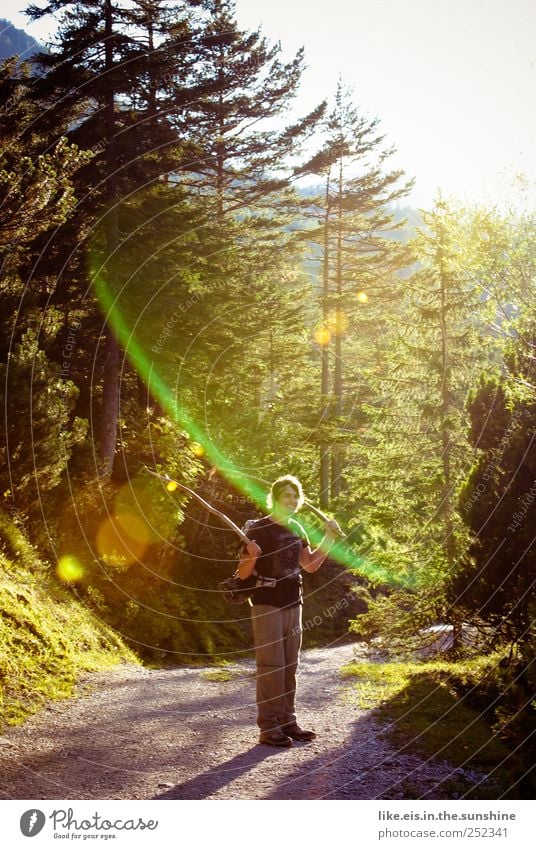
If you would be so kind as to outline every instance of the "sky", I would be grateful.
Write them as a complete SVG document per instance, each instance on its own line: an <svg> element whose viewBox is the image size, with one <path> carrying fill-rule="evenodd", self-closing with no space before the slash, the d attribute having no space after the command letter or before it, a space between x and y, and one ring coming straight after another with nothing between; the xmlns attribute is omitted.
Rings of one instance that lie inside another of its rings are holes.
<svg viewBox="0 0 536 849"><path fill-rule="evenodd" d="M378 118L387 141L398 149L390 164L404 169L417 183L409 201L414 205L429 208L439 188L445 196L468 201L505 204L520 192L518 175L525 175L528 195L536 196L536 3L532 0L328 0L236 0L239 25L252 30L259 26L270 39L280 41L287 56L304 46L307 66L297 107L304 113L333 92L339 75L354 88L356 103L367 117ZM22 13L25 0L2 0L2 15L37 38L45 39L51 25L46 21L30 24Z"/></svg>

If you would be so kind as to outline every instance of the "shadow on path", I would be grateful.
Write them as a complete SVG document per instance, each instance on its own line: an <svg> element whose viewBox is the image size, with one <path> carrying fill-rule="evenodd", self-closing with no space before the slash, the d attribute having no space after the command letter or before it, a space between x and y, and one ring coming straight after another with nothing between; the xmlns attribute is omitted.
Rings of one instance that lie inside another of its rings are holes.
<svg viewBox="0 0 536 849"><path fill-rule="evenodd" d="M259 743L247 751L239 754L227 761L219 764L207 771L169 789L153 797L156 800L166 799L173 800L188 800L205 799L238 778L245 775L263 761L272 756L285 754L282 750L264 745Z"/></svg>

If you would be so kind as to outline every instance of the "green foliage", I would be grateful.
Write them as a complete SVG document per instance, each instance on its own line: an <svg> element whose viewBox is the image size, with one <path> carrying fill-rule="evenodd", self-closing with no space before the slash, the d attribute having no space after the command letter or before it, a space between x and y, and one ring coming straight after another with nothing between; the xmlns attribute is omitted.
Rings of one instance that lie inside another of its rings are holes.
<svg viewBox="0 0 536 849"><path fill-rule="evenodd" d="M272 120L287 115L305 63L302 51L285 63L279 44L238 28L233 2L134 3L54 0L61 19L56 43L33 77L12 62L0 69L0 138L1 380L7 427L2 492L39 551L81 566L75 582L80 599L149 661L198 661L250 649L247 615L226 609L215 587L235 566L235 547L190 502L144 474L143 465L164 470L186 484L208 486L217 461L264 485L281 472L295 472L313 498L318 486L349 530L370 542L368 585L356 597L353 575L336 580L310 576L308 645L345 636L347 617L357 617L355 633L402 650L432 622L468 619L527 649L534 623L531 487L536 475L532 445L535 251L534 216L463 209L440 201L409 248L403 236L401 213L391 208L407 191L402 172L385 169L390 155L376 121L363 118L340 82L332 111L323 123L324 105L283 129ZM24 645L37 657L68 657L60 635L28 625ZM320 196L301 197L290 188L296 177L317 173L325 183ZM33 563L29 542L9 531L12 561L23 549ZM404 686L424 695L431 681L410 673ZM301 144L312 136L317 154L307 161ZM223 506L232 507L236 493L227 488ZM101 426L109 447L94 444ZM110 461L102 478L101 453Z"/></svg>
<svg viewBox="0 0 536 849"><path fill-rule="evenodd" d="M422 628L437 621L453 622L454 612L446 602L446 585L457 569L457 561L467 545L467 534L457 508L456 493L471 468L473 453L466 436L468 417L464 402L471 387L475 369L488 367L497 354L483 338L482 327L487 309L464 247L472 220L471 212L439 202L433 212L424 216L425 227L413 243L418 265L411 276L400 282L398 302L392 303L384 319L384 331L364 372L369 396L362 408L366 418L351 449L354 459L348 479L355 494L349 500L372 536L385 539L382 546L373 548L373 555L386 562L395 574L399 571L407 575L406 585L413 589L411 596L378 599L372 604L366 622L355 626L373 634L381 630L401 642L414 640Z"/></svg>
<svg viewBox="0 0 536 849"><path fill-rule="evenodd" d="M23 271L35 239L65 221L75 205L72 179L75 173L91 158L61 138L50 139L49 151L42 153L41 148L48 138L37 135L33 125L40 110L31 98L31 81L26 68L7 61L0 69L0 90L7 99L6 106L0 113L0 138L2 150L0 157L0 258L2 265L0 296L2 340L0 360L0 398L6 421L5 444L0 445L0 486L4 498L8 498L22 510L38 509L40 492L54 487L59 481L74 446L84 440L85 423L73 414L78 391L71 380L62 378L60 365L53 362L47 354L60 328L60 318L53 310L43 317L38 308L39 284L23 285ZM44 289L48 282L46 278L39 282Z"/></svg>
<svg viewBox="0 0 536 849"><path fill-rule="evenodd" d="M76 203L72 183L75 173L92 159L92 153L78 151L76 146L68 143L65 137L51 134L49 138L35 131L35 123L41 112L32 97L32 82L27 65L17 66L14 59L0 64L0 100L4 105L0 113L0 256L3 262L3 275L7 271L16 272L18 262L38 235L64 222Z"/></svg>
<svg viewBox="0 0 536 849"><path fill-rule="evenodd" d="M0 399L6 415L5 446L0 446L0 463L3 470L0 476L0 485L5 499L11 497L19 509L36 510L42 493L56 486L65 470L73 448L86 438L86 422L72 415L78 391L72 381L61 379L59 366L49 361L44 351L40 349L37 333L30 324L18 343L14 344L6 364L0 364Z"/></svg>
<svg viewBox="0 0 536 849"><path fill-rule="evenodd" d="M4 513L0 512L0 686L1 726L18 723L41 708L47 700L70 697L82 673L104 669L121 662L136 662L136 657L113 631L95 617L70 589L62 586L27 541L24 534Z"/></svg>
<svg viewBox="0 0 536 849"><path fill-rule="evenodd" d="M450 584L450 598L466 617L490 623L494 629L493 639L530 643L534 638L534 616L536 609L536 562L533 552L533 525L536 514L536 454L534 446L534 419L536 412L536 399L511 397L509 380L483 381L470 403L471 431L474 447L478 450L477 459L460 497L461 511L472 533L472 540L460 570ZM511 380L522 379L530 373L531 361L525 358L525 368L521 368L521 358L517 357L518 368Z"/></svg>
<svg viewBox="0 0 536 849"><path fill-rule="evenodd" d="M368 610L351 623L351 631L361 640L372 645L376 648L388 652L390 656L400 655L404 657L427 641L419 632L436 622L441 610L441 598L427 594L423 600L414 592L399 590L393 591L391 587L380 587L380 592L368 602Z"/></svg>
<svg viewBox="0 0 536 849"><path fill-rule="evenodd" d="M346 497L347 470L353 465L353 458L347 450L354 442L364 423L362 406L369 398L363 375L368 366L374 362L378 344L385 332L387 313L397 296L400 281L396 274L412 260L407 246L392 237L404 222L395 222L392 205L409 191L411 183L402 184L403 171L385 171L386 162L393 151L384 148L384 137L378 134L378 120L367 119L354 105L351 92L339 80L332 110L323 125L323 148L313 160L312 168L326 182L323 195L312 199L309 215L320 221L307 234L309 240L319 243L316 286L321 308L321 318L315 328L315 337L320 349L321 365L318 425L313 439L321 455L319 490L323 506L343 493Z"/></svg>
<svg viewBox="0 0 536 849"><path fill-rule="evenodd" d="M431 794L431 798L448 797L449 793L470 798L496 798L504 794L509 798L531 798L532 786L526 772L531 765L529 739L536 726L536 704L530 705L530 687L535 681L521 683L515 666L509 666L497 653L486 657L457 663L434 661L426 663L351 664L342 671L347 677L356 677L355 695L361 708L372 709L379 720L387 726L387 736L400 752L419 752L428 757L439 758L457 767L484 775L476 785L464 776L438 783Z"/></svg>

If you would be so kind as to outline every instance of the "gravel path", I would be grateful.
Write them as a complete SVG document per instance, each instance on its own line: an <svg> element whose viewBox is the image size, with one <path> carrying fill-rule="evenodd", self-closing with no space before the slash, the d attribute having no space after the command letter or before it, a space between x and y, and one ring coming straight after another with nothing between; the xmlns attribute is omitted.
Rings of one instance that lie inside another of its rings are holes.
<svg viewBox="0 0 536 849"><path fill-rule="evenodd" d="M209 680L218 676L218 670L194 668L155 671L127 665L89 678L79 689L78 699L52 703L34 718L0 736L1 797L8 799L352 799L449 798L440 782L452 778L470 784L483 777L463 772L442 761L428 761L414 754L399 754L387 741L370 712L358 708L350 681L341 678L338 669L353 658L354 646L344 646L303 652L299 680L299 721L317 731L318 738L310 744L295 743L291 749L278 749L258 744L255 718L253 661L247 660L226 669L233 677L227 681Z"/></svg>

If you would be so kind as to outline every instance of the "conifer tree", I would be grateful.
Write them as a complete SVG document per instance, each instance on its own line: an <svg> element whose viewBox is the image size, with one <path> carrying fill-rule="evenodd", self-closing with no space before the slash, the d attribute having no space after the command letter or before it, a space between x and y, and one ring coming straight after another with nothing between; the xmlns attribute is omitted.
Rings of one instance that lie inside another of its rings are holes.
<svg viewBox="0 0 536 849"><path fill-rule="evenodd" d="M275 190L284 187L295 169L302 170L305 164L299 158L301 142L316 129L326 105L322 103L310 114L284 128L281 124L297 92L304 67L303 49L289 62L281 61L281 44L271 44L259 31L245 32L238 29L233 0L202 0L191 5L202 8L197 17L199 30L199 62L191 69L195 79L214 91L190 105L190 118L200 152L200 157L189 179L191 184L212 193L219 214L243 208L263 208L263 201L269 205Z"/></svg>
<svg viewBox="0 0 536 849"><path fill-rule="evenodd" d="M80 117L69 127L69 136L82 146L92 148L96 154L91 170L87 172L82 209L89 206L89 216L104 215L108 255L113 256L119 246L118 205L134 192L155 180L177 163L181 156L177 136L169 115L180 99L165 68L171 57L174 79L192 56L176 50L174 38L170 33L169 11L161 3L140 4L146 27L132 4L100 0L74 3L69 0L54 0L44 8L30 7L29 13L35 19L51 11L63 11L57 43L50 53L39 55L36 60L44 73L36 83L36 98L49 105L41 122L60 116L69 121L76 110ZM116 447L119 403L120 349L111 327L107 323L105 331L100 447L103 473L111 473ZM180 30L182 42L190 44L186 15L175 8L175 31ZM155 46L155 27L164 33L165 44Z"/></svg>
<svg viewBox="0 0 536 849"><path fill-rule="evenodd" d="M489 366L492 354L484 343L486 306L481 289L466 261L461 236L470 217L440 201L431 213L424 215L425 228L414 245L420 266L404 283L404 296L388 322L387 333L376 364L366 375L373 396L364 409L367 417L354 459L352 479L364 524L384 539L386 549L379 555L418 592L410 602L417 623L424 624L426 618L440 616L452 625L456 638L459 621L456 611L447 609L446 587L456 574L468 539L457 506L457 493L472 463L472 450L466 439L467 421L466 398L476 372Z"/></svg>
<svg viewBox="0 0 536 849"><path fill-rule="evenodd" d="M33 82L26 67L9 60L0 67L0 98L5 105L0 114L0 319L2 329L0 351L0 399L4 413L4 438L0 451L2 473L0 485L5 497L24 510L36 505L41 492L57 485L73 446L84 437L84 423L72 415L77 389L68 375L63 375L48 353L60 328L60 317L54 310L44 317L40 310L40 297L50 281L28 274L29 259L36 236L64 222L76 203L72 178L91 158L51 130L48 137L34 132L34 126L40 112L29 95Z"/></svg>
<svg viewBox="0 0 536 849"><path fill-rule="evenodd" d="M67 0L55 0L41 10L32 8L34 18L51 10L64 10L57 49L38 58L46 73L37 86L37 96L55 112L71 116L75 107L82 111L77 121L71 124L70 135L85 147L91 147L97 152L91 171L87 172L88 193L81 208L91 206L90 218L105 211L108 256L112 257L119 247L117 205L131 202L134 193L162 175L174 185L186 182L191 189L202 176L201 195L209 201L211 193L216 199L215 215L220 218L222 244L227 238L221 215L243 207L282 186L283 157L312 129L321 110L287 129L270 134L252 129L249 125L282 112L296 90L303 62L302 54L286 65L278 61L279 46L272 47L259 33L247 34L238 32L231 3L182 3L172 8L158 2L114 3L109 0L90 0L75 5ZM104 472L111 471L116 442L120 353L115 337L107 325L102 395L101 444ZM273 235L284 223L270 211L263 236L257 222L250 229L244 225L235 238L255 243L266 252L274 244ZM116 289L121 287L121 269L113 282ZM228 210L223 199L226 192L233 199ZM206 224L211 223L212 214L207 206Z"/></svg>
<svg viewBox="0 0 536 849"><path fill-rule="evenodd" d="M476 209L472 214L467 229L467 239L461 248L471 263L473 279L478 280L487 308L488 335L492 342L493 367L482 374L468 401L469 439L474 452L474 463L461 491L459 501L460 515L470 531L470 540L448 585L448 599L463 620L485 625L491 641L507 641L527 648L534 636L534 606L535 577L532 547L534 505L536 501L534 458L534 420L535 404L534 355L536 312L534 307L535 221L533 212L518 210L501 215L494 210Z"/></svg>
<svg viewBox="0 0 536 849"><path fill-rule="evenodd" d="M322 322L318 336L322 354L321 399L321 418L324 423L319 430L320 452L320 498L325 506L342 491L343 459L341 435L345 416L352 405L350 388L355 380L355 375L347 374L345 391L344 363L349 359L349 339L363 337L381 318L381 311L393 297L392 290L396 280L395 273L409 261L408 251L391 236L400 226L389 207L410 190L411 183L401 183L403 171L385 171L385 163L394 150L384 147L384 136L379 135L377 119L371 120L362 115L354 105L352 92L339 79L333 108L326 123L326 136L323 149L313 161L325 178L325 193L315 201L316 210L322 210L322 221L318 236L321 247L320 262L322 270ZM361 358L370 341L363 339L350 343L353 355ZM374 321L363 320L363 304L370 300L374 314Z"/></svg>
<svg viewBox="0 0 536 849"><path fill-rule="evenodd" d="M458 568L448 583L447 598L459 617L486 628L490 644L510 643L528 646L535 637L534 628L536 609L536 562L533 550L533 533L536 498L536 465L534 420L536 409L536 394L526 383L533 384L533 364L517 341L512 344L507 361L510 374L502 379L482 376L479 387L470 397L471 437L477 459L460 496L460 511L471 532L471 540ZM520 382L525 385L520 393Z"/></svg>

